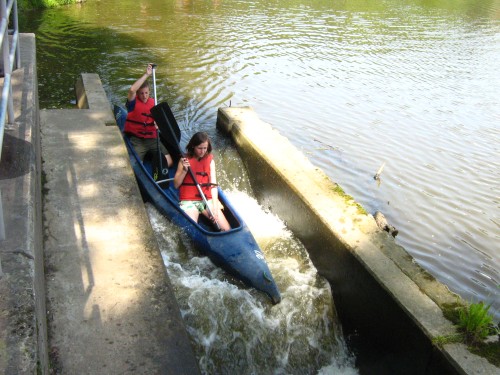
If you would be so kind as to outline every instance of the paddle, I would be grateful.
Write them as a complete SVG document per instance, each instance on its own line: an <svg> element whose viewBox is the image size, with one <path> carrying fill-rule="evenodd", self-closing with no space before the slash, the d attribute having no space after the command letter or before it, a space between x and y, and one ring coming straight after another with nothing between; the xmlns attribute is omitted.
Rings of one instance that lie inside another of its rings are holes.
<svg viewBox="0 0 500 375"><path fill-rule="evenodd" d="M174 160L174 164L178 164L178 157L177 152L178 148L177 144L181 138L181 133L180 129L172 112L167 102L163 102L159 104L163 107L163 111L166 115L166 122L163 118L162 114L158 109L158 119L154 118L160 130L160 136L162 142L172 155L176 155L176 159ZM175 137L167 136L170 134L171 130L168 124L170 125L175 134ZM153 110L151 113L153 114Z"/></svg>
<svg viewBox="0 0 500 375"><path fill-rule="evenodd" d="M153 84L153 90L155 106L157 105L157 101L156 86L156 79L155 72L157 65L158 64L151 64L152 68Z"/></svg>
<svg viewBox="0 0 500 375"><path fill-rule="evenodd" d="M180 157L184 157L182 151L174 129L174 125L180 134L179 128L167 103L163 102L150 109L152 114L159 127L163 127L168 129L170 136L170 140L174 140L174 146ZM207 200L202 190L200 185L197 180L195 175L189 166L188 171L205 205L210 218L212 218L217 229L220 231L221 229L217 221L215 218Z"/></svg>
<svg viewBox="0 0 500 375"><path fill-rule="evenodd" d="M160 149L160 131L161 130L157 129L158 136L157 137L157 153L160 171L160 172L157 177L153 176L155 180L160 179L159 175L166 176L168 180L168 168L163 168L163 156ZM155 73L157 65L157 64L152 63L151 66L152 66L153 86L153 91L155 107L157 104L157 98L156 81L156 77Z"/></svg>

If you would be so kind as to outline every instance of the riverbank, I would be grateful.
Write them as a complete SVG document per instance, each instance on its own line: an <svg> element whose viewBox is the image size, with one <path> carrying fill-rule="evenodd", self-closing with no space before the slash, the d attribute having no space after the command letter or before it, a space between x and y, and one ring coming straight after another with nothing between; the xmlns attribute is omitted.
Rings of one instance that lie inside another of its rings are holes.
<svg viewBox="0 0 500 375"><path fill-rule="evenodd" d="M17 0L19 10L23 11L24 10L32 10L49 8L79 3L86 1L84 0Z"/></svg>

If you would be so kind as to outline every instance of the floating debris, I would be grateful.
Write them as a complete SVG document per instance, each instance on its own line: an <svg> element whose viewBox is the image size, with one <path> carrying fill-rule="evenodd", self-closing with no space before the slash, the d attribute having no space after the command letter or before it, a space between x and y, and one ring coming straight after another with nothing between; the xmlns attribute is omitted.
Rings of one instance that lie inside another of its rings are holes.
<svg viewBox="0 0 500 375"><path fill-rule="evenodd" d="M335 147L328 144L317 139L314 139L314 141L319 143L323 145L325 148L325 150L329 150L328 149L336 151L340 151L342 150L338 147Z"/></svg>
<svg viewBox="0 0 500 375"><path fill-rule="evenodd" d="M384 168L386 163L384 162L378 170L374 176L375 181L376 180L379 180L381 174Z"/></svg>

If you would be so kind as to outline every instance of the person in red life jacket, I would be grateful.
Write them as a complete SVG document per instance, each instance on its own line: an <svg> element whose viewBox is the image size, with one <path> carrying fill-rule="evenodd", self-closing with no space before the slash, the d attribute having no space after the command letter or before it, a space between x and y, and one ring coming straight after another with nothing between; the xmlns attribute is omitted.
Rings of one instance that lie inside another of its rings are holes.
<svg viewBox="0 0 500 375"><path fill-rule="evenodd" d="M222 211L223 207L218 198L218 193L216 180L215 163L213 159L212 146L207 133L203 132L198 132L191 138L186 147L187 155L179 160L178 167L174 177L174 186L179 189L180 207L197 223L200 213L213 221L217 222L222 231L227 231L231 229L230 225ZM188 172L188 168L190 167L207 200L214 217L212 219L194 181Z"/></svg>
<svg viewBox="0 0 500 375"><path fill-rule="evenodd" d="M151 109L155 104L154 98L150 98L150 88L147 79L152 73L153 69L152 64L148 64L146 73L137 80L129 89L126 105L128 113L124 128L124 132L129 135L131 143L142 162L146 153L151 150L157 153L160 146L160 151L164 154L169 168L173 163L172 159L164 145L158 139L157 127L150 112Z"/></svg>

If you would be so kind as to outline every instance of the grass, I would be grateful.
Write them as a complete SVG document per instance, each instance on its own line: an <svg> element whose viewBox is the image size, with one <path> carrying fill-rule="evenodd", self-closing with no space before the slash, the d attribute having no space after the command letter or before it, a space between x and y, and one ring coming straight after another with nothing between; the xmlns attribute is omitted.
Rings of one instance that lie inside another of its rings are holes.
<svg viewBox="0 0 500 375"><path fill-rule="evenodd" d="M344 199L348 204L355 205L357 209L357 213L360 215L366 215L368 214L364 208L358 203L355 201L353 197L345 193L345 192L338 183L334 183L334 187L332 190L338 195L344 198Z"/></svg>
<svg viewBox="0 0 500 375"><path fill-rule="evenodd" d="M495 324L492 317L489 313L491 305L487 305L483 302L476 303L472 303L464 305L457 302L457 304L444 307L443 312L446 318L453 322L458 327L458 333L453 335L435 337L432 343L440 348L447 344L456 343L462 343L466 344L471 352L487 359L489 362L498 367L500 366L500 340L495 340L491 342L484 342L489 336L500 335L500 326Z"/></svg>
<svg viewBox="0 0 500 375"><path fill-rule="evenodd" d="M433 344L441 348L445 345L448 344L455 343L459 343L463 342L463 336L460 334L454 334L456 335L438 336L436 337L432 340Z"/></svg>
<svg viewBox="0 0 500 375"><path fill-rule="evenodd" d="M486 305L482 302L477 303L473 303L458 310L458 324L459 330L463 333L465 342L470 345L476 345L484 341L490 335L498 334L498 329L494 325L493 319L489 312L491 305Z"/></svg>

